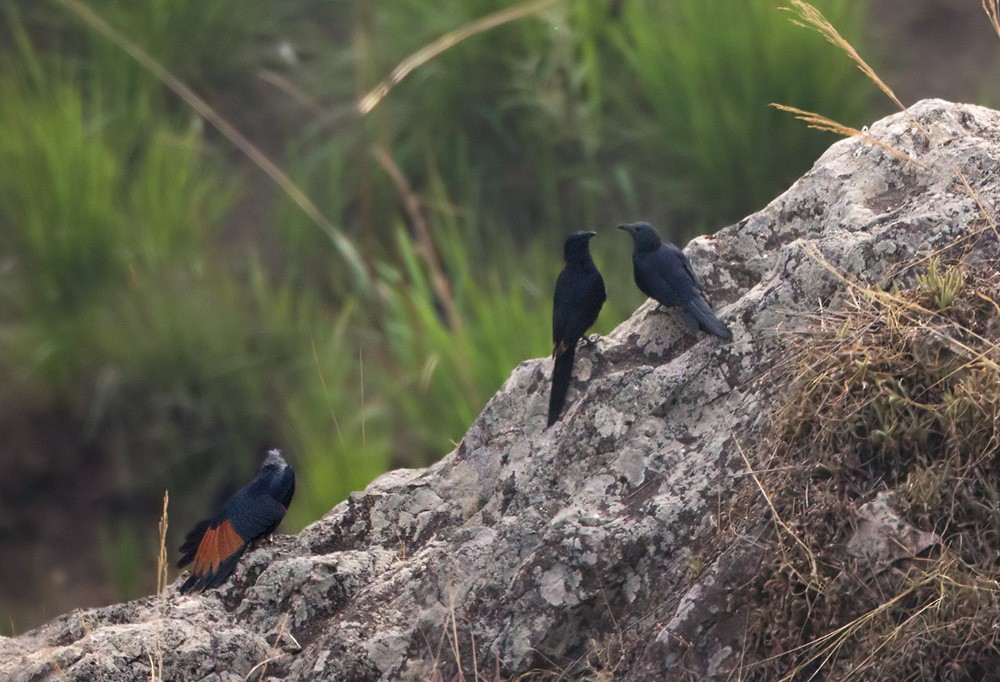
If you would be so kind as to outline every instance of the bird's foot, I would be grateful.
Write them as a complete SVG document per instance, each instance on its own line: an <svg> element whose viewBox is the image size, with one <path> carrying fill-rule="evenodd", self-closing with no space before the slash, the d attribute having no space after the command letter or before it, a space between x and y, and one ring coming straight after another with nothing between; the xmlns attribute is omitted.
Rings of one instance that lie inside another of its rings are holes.
<svg viewBox="0 0 1000 682"><path fill-rule="evenodd" d="M663 314L670 315L674 314L677 310L683 308L680 306L668 306L658 303L656 307L651 311L651 314Z"/></svg>
<svg viewBox="0 0 1000 682"><path fill-rule="evenodd" d="M273 533L257 538L248 544L248 551L255 551L255 550L270 546L274 541Z"/></svg>
<svg viewBox="0 0 1000 682"><path fill-rule="evenodd" d="M592 347L597 345L601 338L600 335L595 333L588 336L582 337L578 343L579 347Z"/></svg>

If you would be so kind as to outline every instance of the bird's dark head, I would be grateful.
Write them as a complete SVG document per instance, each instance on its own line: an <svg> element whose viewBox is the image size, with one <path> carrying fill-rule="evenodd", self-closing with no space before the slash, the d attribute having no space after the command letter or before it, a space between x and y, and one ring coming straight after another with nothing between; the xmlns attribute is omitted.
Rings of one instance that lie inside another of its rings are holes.
<svg viewBox="0 0 1000 682"><path fill-rule="evenodd" d="M589 243L590 239L594 237L597 233L590 231L579 231L570 235L566 240L564 246L564 258L567 263L583 264L590 262Z"/></svg>
<svg viewBox="0 0 1000 682"><path fill-rule="evenodd" d="M653 251L659 248L662 242L661 238L653 226L645 222L636 222L634 223L622 224L617 227L627 232L633 237L636 251Z"/></svg>
<svg viewBox="0 0 1000 682"><path fill-rule="evenodd" d="M254 482L260 485L268 494L287 508L294 493L295 483L295 472L283 457L280 450L272 449L268 451L260 471Z"/></svg>
<svg viewBox="0 0 1000 682"><path fill-rule="evenodd" d="M263 470L268 468L272 468L279 472L289 466L279 449L272 449L267 452L261 468Z"/></svg>

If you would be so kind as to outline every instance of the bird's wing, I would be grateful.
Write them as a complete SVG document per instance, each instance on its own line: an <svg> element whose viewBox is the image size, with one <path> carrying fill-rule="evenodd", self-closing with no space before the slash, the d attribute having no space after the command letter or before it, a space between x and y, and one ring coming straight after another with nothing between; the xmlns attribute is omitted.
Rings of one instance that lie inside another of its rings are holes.
<svg viewBox="0 0 1000 682"><path fill-rule="evenodd" d="M683 305L691 296L695 288L677 255L676 248L672 251L666 248L648 254L636 262L636 279L640 289L663 305L669 307Z"/></svg>
<svg viewBox="0 0 1000 682"><path fill-rule="evenodd" d="M552 335L554 356L559 354L561 345L564 340L566 329L572 309L571 273L565 268L558 277L554 291L553 300Z"/></svg>
<svg viewBox="0 0 1000 682"><path fill-rule="evenodd" d="M567 345L576 343L595 322L606 299L606 292L603 280L598 272L594 271L582 276L577 280L574 293L574 299L565 323L563 339Z"/></svg>
<svg viewBox="0 0 1000 682"><path fill-rule="evenodd" d="M238 491L226 504L223 513L230 521L238 534L250 542L273 531L285 515L287 508L264 491L254 495L245 490Z"/></svg>
<svg viewBox="0 0 1000 682"><path fill-rule="evenodd" d="M217 572L219 568L223 563L245 547L246 542L235 530L230 520L225 519L214 526L207 528L199 544L193 560L192 569L195 574L204 575Z"/></svg>
<svg viewBox="0 0 1000 682"><path fill-rule="evenodd" d="M214 519L199 523L187 536L181 550L183 555L177 566L180 567L192 563L191 574L181 587L181 592L196 591L220 585L232 574L239 559L246 549L247 540L238 533L230 520L224 514Z"/></svg>
<svg viewBox="0 0 1000 682"><path fill-rule="evenodd" d="M699 279L695 273L689 260L685 253L681 250L678 250L679 256L685 270L689 276L695 288L699 291L703 292L704 290Z"/></svg>

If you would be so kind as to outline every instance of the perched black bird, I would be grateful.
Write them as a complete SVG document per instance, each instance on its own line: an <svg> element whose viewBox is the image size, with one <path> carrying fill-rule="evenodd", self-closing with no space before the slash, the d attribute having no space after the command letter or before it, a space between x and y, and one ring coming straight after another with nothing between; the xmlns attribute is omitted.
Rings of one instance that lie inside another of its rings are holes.
<svg viewBox="0 0 1000 682"><path fill-rule="evenodd" d="M589 249L589 240L597 233L591 232L576 232L568 237L564 245L564 258L566 265L557 279L553 302L553 353L554 363L548 415L548 427L558 420L563 408L571 377L577 343L596 320L606 298L604 282L592 259Z"/></svg>
<svg viewBox="0 0 1000 682"><path fill-rule="evenodd" d="M629 232L634 240L633 263L635 281L640 290L666 307L684 306L684 320L689 327L696 331L700 329L728 341L733 338L729 328L719 320L710 306L701 294L701 287L688 259L682 250L669 243L663 242L653 227L644 222L619 225L619 229Z"/></svg>
<svg viewBox="0 0 1000 682"><path fill-rule="evenodd" d="M190 575L180 588L180 592L198 591L219 586L233 573L239 559L253 541L274 531L284 516L294 493L295 481L294 473L277 448L269 451L255 479L235 493L225 504L218 516L200 522L187 535L180 549L182 556L177 566L181 568L193 562Z"/></svg>

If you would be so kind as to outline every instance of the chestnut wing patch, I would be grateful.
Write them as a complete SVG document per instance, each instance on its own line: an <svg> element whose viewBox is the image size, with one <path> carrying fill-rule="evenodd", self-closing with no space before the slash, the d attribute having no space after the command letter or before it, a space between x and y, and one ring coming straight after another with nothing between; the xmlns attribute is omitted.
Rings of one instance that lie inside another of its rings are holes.
<svg viewBox="0 0 1000 682"><path fill-rule="evenodd" d="M198 574L208 574L217 572L221 564L235 553L243 549L245 542L235 531L231 522L227 519L214 528L207 529L200 543L194 558L192 570Z"/></svg>
<svg viewBox="0 0 1000 682"><path fill-rule="evenodd" d="M202 522L188 536L182 549L185 554L178 565L182 566L192 562L191 574L180 588L181 593L201 590L221 585L233 572L239 559L247 548L247 543L236 531L229 519L223 518L214 522Z"/></svg>

